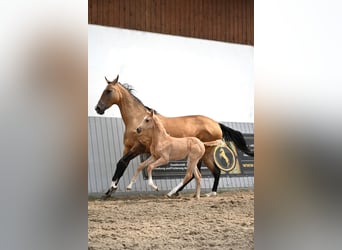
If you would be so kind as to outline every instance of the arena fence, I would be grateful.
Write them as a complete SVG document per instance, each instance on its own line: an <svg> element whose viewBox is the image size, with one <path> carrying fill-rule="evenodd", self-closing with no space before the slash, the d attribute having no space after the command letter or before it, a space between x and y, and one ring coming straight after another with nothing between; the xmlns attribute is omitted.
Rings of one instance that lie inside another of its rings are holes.
<svg viewBox="0 0 342 250"><path fill-rule="evenodd" d="M123 148L123 133L125 128L121 118L95 117L88 117L88 194L94 196L100 195L107 191L111 183L111 180L116 168L116 164L122 156ZM126 192L126 187L130 182L130 180L142 158L137 157L131 161L119 183L117 194L134 194L142 192L148 193L153 190L148 186L143 171L139 176L135 184L130 192ZM254 188L254 163L253 158L248 157L248 168L253 170L251 175L250 170L247 175L243 174L222 174L220 180L218 190L222 189L241 188ZM155 178L154 181L159 188L161 192L170 190L182 180L182 177L172 176L169 178ZM245 135L253 136L254 132L254 123L243 123L221 122L234 129L238 130ZM202 192L209 191L212 187L214 179L211 174L206 174L207 168L203 166L203 177L201 185ZM195 190L195 181L193 181L183 190ZM241 168L245 164L240 162ZM239 152L240 156L243 158L242 153ZM254 147L254 140L251 142Z"/></svg>

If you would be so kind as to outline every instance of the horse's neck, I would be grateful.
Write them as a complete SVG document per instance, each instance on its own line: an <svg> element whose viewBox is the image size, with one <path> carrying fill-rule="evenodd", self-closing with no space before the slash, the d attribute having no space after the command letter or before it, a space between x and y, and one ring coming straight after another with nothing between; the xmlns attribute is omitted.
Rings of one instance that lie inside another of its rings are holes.
<svg viewBox="0 0 342 250"><path fill-rule="evenodd" d="M169 135L166 131L165 129L159 120L155 119L154 122L155 128L154 126L153 135L152 141L154 145L156 145L161 142L161 141L166 139Z"/></svg>
<svg viewBox="0 0 342 250"><path fill-rule="evenodd" d="M121 95L120 101L117 104L120 110L121 115L126 128L131 126L135 127L137 125L136 123L140 120L146 115L146 111L145 107L141 103L137 102L131 94L126 91L128 90L124 90L120 91Z"/></svg>

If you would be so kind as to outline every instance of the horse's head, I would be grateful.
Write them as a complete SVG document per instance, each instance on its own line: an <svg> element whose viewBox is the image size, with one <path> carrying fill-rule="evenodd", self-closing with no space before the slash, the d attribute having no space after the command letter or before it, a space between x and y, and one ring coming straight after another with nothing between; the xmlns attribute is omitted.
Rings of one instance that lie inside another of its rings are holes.
<svg viewBox="0 0 342 250"><path fill-rule="evenodd" d="M154 119L155 111L153 110L149 111L148 112L148 113L144 118L140 124L138 126L136 130L136 131L139 135L142 131L146 130L151 129L154 127Z"/></svg>
<svg viewBox="0 0 342 250"><path fill-rule="evenodd" d="M118 84L119 74L113 81L109 81L105 76L105 78L107 82L107 85L102 94L99 101L95 108L96 112L101 115L104 114L105 110L109 108L114 104L117 104L120 98L120 94L118 88Z"/></svg>

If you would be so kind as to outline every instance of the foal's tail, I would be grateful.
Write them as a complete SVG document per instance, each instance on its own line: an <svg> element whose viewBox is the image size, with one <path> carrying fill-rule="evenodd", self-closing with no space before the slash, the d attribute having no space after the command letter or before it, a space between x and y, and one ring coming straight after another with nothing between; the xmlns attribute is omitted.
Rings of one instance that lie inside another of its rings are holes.
<svg viewBox="0 0 342 250"><path fill-rule="evenodd" d="M221 141L223 140L214 140L216 141L203 142L203 143L205 146L210 147L220 145L225 142Z"/></svg>
<svg viewBox="0 0 342 250"><path fill-rule="evenodd" d="M243 152L250 156L254 157L254 151L252 151L248 148L245 140L241 132L234 130L220 123L219 124L220 126L223 134L223 138L226 140L232 140L239 149Z"/></svg>

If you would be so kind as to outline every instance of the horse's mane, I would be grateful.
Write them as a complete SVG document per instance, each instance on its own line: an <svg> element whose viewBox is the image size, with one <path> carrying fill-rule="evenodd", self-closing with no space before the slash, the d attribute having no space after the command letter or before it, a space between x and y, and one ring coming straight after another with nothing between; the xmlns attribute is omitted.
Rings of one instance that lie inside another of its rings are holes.
<svg viewBox="0 0 342 250"><path fill-rule="evenodd" d="M134 91L136 90L133 88L134 87L126 83L122 84L120 82L121 86L122 86L126 89L135 100L142 105L149 111L150 111L153 109L143 104L143 102L137 97L133 94L133 90ZM158 112L154 110L156 114Z"/></svg>

